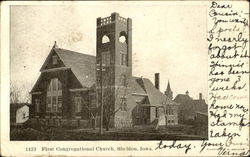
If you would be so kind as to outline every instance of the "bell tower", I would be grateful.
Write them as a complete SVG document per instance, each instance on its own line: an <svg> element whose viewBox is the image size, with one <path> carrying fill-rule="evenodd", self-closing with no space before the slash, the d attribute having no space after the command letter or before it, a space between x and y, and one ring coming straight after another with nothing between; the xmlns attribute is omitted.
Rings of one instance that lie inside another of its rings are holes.
<svg viewBox="0 0 250 157"><path fill-rule="evenodd" d="M123 18L117 13L112 13L110 17L100 18L102 17L97 18L96 39L96 59L97 69L96 73L98 105L99 104L103 103L104 115L112 112L119 107L120 98L124 93L127 85L132 76L132 19L128 18ZM101 87L103 92L100 92ZM100 99L102 96L102 100ZM111 122L112 125L112 119Z"/></svg>

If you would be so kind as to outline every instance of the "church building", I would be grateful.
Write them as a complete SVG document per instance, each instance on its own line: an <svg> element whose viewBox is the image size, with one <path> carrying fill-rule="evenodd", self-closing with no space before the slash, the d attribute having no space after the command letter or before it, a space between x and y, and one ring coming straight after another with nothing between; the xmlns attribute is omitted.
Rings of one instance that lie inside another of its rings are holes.
<svg viewBox="0 0 250 157"><path fill-rule="evenodd" d="M155 85L147 78L132 76L132 19L120 17L118 13L112 13L111 16L103 18L97 18L96 29L96 56L89 55L59 48L55 43L40 70L41 74L31 91L32 99L32 104L30 108L30 118L45 125L60 126L91 127L94 118L97 123L97 127L101 115L102 115L104 127L106 126L119 128L124 127L131 127L137 125L149 125L157 122L160 125L174 125L178 124L177 114L179 104L173 101L171 93L161 93L159 89L159 83L160 77L159 73L155 73Z"/></svg>

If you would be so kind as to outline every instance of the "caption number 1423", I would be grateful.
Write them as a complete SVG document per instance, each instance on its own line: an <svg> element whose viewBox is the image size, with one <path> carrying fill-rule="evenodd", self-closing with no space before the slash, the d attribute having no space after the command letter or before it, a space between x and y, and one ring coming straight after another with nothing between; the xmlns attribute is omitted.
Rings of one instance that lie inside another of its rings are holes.
<svg viewBox="0 0 250 157"><path fill-rule="evenodd" d="M26 151L36 151L36 147L26 147Z"/></svg>

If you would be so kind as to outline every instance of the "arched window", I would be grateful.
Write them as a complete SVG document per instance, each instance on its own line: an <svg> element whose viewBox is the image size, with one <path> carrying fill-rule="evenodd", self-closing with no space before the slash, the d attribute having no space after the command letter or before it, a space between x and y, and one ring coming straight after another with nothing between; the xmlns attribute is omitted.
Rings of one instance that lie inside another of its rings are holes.
<svg viewBox="0 0 250 157"><path fill-rule="evenodd" d="M35 99L35 110L36 112L40 112L40 99Z"/></svg>
<svg viewBox="0 0 250 157"><path fill-rule="evenodd" d="M82 108L82 103L81 96L80 95L76 95L74 98L74 102L75 108L74 106L75 112L81 112Z"/></svg>
<svg viewBox="0 0 250 157"><path fill-rule="evenodd" d="M61 112L62 110L62 85L59 79L57 78L52 78L50 82L47 89L47 100L46 111L49 112Z"/></svg>
<svg viewBox="0 0 250 157"><path fill-rule="evenodd" d="M125 43L126 41L126 37L124 36L120 36L119 40L121 43Z"/></svg>
<svg viewBox="0 0 250 157"><path fill-rule="evenodd" d="M120 32L119 42L122 43L127 43L127 36L126 32L122 31L123 32Z"/></svg>
<svg viewBox="0 0 250 157"><path fill-rule="evenodd" d="M106 35L105 34L102 38L102 44L110 42L110 40L108 36Z"/></svg>

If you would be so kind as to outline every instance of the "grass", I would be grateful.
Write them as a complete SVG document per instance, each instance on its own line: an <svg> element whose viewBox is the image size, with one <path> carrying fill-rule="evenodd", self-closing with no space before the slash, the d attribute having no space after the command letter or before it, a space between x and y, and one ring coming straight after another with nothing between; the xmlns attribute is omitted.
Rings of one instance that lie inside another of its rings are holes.
<svg viewBox="0 0 250 157"><path fill-rule="evenodd" d="M18 127L11 127L10 138L12 140L17 140L24 141L22 140L32 141L57 140L62 141L60 140L66 141L71 140L69 141L82 140L162 140L197 140L206 139L206 136L201 136L193 134L188 134L187 132L183 132L183 130L192 130L186 127L182 127L164 128L160 128L157 130L151 127L142 127L130 128L116 129L112 128L108 131L102 130L104 131L102 135L99 134L99 127L95 130L89 129L83 129L61 128L44 127L42 128L33 128L20 126Z"/></svg>

